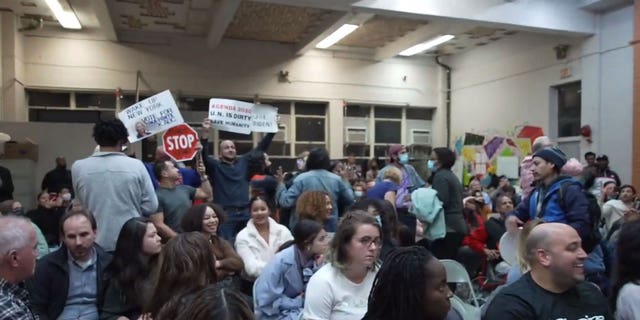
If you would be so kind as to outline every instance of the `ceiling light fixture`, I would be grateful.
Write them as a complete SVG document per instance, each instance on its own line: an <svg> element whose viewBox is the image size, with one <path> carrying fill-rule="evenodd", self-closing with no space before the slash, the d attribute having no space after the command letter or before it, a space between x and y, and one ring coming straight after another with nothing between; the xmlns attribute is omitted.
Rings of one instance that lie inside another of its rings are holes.
<svg viewBox="0 0 640 320"><path fill-rule="evenodd" d="M333 45L354 31L360 26L352 24L344 24L339 28L316 45L316 48L325 49Z"/></svg>
<svg viewBox="0 0 640 320"><path fill-rule="evenodd" d="M59 0L45 0L45 1L55 16L58 21L62 26L63 28L70 29L81 29L82 27L77 17L74 12L70 11L65 11L62 6Z"/></svg>
<svg viewBox="0 0 640 320"><path fill-rule="evenodd" d="M420 53L437 46L451 40L456 36L452 35L442 35L422 43L413 46L399 53L399 55L404 56L411 56Z"/></svg>

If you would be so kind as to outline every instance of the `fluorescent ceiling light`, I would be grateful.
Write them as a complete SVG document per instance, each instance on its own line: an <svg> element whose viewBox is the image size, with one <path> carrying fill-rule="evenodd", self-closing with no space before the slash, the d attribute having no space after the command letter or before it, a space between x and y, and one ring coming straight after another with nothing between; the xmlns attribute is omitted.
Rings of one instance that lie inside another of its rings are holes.
<svg viewBox="0 0 640 320"><path fill-rule="evenodd" d="M437 46L451 40L456 36L452 35L443 35L438 37L437 37L422 43L418 44L407 49L399 53L399 55L406 56L411 56Z"/></svg>
<svg viewBox="0 0 640 320"><path fill-rule="evenodd" d="M315 48L325 49L333 45L354 31L360 26L352 24L344 24L339 28L327 37L318 43Z"/></svg>
<svg viewBox="0 0 640 320"><path fill-rule="evenodd" d="M81 25L78 19L75 14L71 11L65 11L62 6L59 0L45 0L47 4L54 14L56 18L63 28L72 29L82 29Z"/></svg>

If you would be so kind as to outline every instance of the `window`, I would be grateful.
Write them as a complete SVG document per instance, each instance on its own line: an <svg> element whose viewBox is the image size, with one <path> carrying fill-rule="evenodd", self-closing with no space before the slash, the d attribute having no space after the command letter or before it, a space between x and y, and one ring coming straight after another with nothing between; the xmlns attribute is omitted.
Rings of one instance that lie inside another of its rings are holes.
<svg viewBox="0 0 640 320"><path fill-rule="evenodd" d="M29 106L46 107L61 107L70 108L70 92L53 92L47 91L27 90L26 94Z"/></svg>
<svg viewBox="0 0 640 320"><path fill-rule="evenodd" d="M434 109L421 107L377 106L350 104L345 107L345 116L344 147L343 152L345 156L351 154L363 159L372 157L385 157L389 144L402 144L421 152L411 153L413 158L426 158L424 150L430 150L432 121Z"/></svg>
<svg viewBox="0 0 640 320"><path fill-rule="evenodd" d="M296 117L296 141L317 142L325 142L325 118L320 118Z"/></svg>
<svg viewBox="0 0 640 320"><path fill-rule="evenodd" d="M581 117L581 82L572 83L566 84L556 87L558 100L558 111L557 115L558 123L558 137L572 137L580 135Z"/></svg>
<svg viewBox="0 0 640 320"><path fill-rule="evenodd" d="M136 97L135 92L134 94L130 94L122 95L120 103L120 109L123 110L137 103L136 101ZM141 94L140 93L138 102L143 100L151 96L152 95L145 95Z"/></svg>
<svg viewBox="0 0 640 320"><path fill-rule="evenodd" d="M178 105L181 110L192 111L203 111L208 112L209 108L209 98L182 97L178 98Z"/></svg>
<svg viewBox="0 0 640 320"><path fill-rule="evenodd" d="M91 108L112 109L116 109L116 95L112 93L75 93L76 103L76 108Z"/></svg>
<svg viewBox="0 0 640 320"><path fill-rule="evenodd" d="M327 147L326 142L326 114L327 104L318 102L295 102L288 120L295 124L295 133L293 136L294 145L293 156L317 147ZM282 123L283 117L280 118Z"/></svg>
<svg viewBox="0 0 640 320"><path fill-rule="evenodd" d="M34 122L52 122L75 123L94 123L101 119L105 120L115 118L115 112L87 110L63 110L39 109L33 108L29 110L29 121Z"/></svg>
<svg viewBox="0 0 640 320"><path fill-rule="evenodd" d="M26 89L27 102L29 121L38 122L88 123L94 123L101 119L115 119L116 95L110 92L100 92L96 93L84 92L72 92L50 91Z"/></svg>

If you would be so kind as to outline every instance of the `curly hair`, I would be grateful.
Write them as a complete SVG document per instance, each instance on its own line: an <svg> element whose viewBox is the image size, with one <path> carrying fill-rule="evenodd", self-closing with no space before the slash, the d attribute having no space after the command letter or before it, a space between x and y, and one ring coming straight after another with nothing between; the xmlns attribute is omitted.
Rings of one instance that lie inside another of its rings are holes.
<svg viewBox="0 0 640 320"><path fill-rule="evenodd" d="M112 119L110 120L101 120L94 125L93 131L93 135L94 139L99 146L112 147L116 146L119 144L123 144L127 141L128 133L126 128L120 119Z"/></svg>
<svg viewBox="0 0 640 320"><path fill-rule="evenodd" d="M308 219L316 221L322 224L326 223L326 198L324 197L329 197L330 200L332 198L327 192L323 191L306 191L301 194L298 199L296 203L296 213L300 219Z"/></svg>

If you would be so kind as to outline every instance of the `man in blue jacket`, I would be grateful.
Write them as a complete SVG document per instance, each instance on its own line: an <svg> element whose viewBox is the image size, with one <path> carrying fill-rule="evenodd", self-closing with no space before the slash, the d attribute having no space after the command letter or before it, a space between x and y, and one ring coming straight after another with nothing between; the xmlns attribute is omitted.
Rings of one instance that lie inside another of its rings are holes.
<svg viewBox="0 0 640 320"><path fill-rule="evenodd" d="M547 222L555 222L568 224L574 228L583 240L590 235L589 206L588 202L582 191L582 186L580 182L568 176L561 176L560 172L567 160L566 155L557 147L547 147L537 151L533 155L533 176L537 186L527 199L523 200L514 211L508 214L505 224L509 232L515 231L519 225L536 218L540 218ZM568 183L564 197L565 208L562 208L558 200L560 187L563 183Z"/></svg>
<svg viewBox="0 0 640 320"><path fill-rule="evenodd" d="M560 175L560 171L568 159L558 147L547 147L537 151L533 155L533 176L537 185L529 198L522 201L514 211L508 215L505 223L508 231L511 232L528 220L540 218L547 222L556 222L571 225L578 233L584 246L585 241L591 236L591 225L588 200L582 191L582 183L570 177ZM606 270L601 246L597 244L594 248L590 248L588 256L584 264L584 270L587 280L597 284L602 290L608 290L608 280L604 275ZM564 191L563 198L564 208L559 202L559 193L561 186L566 183L568 184Z"/></svg>

